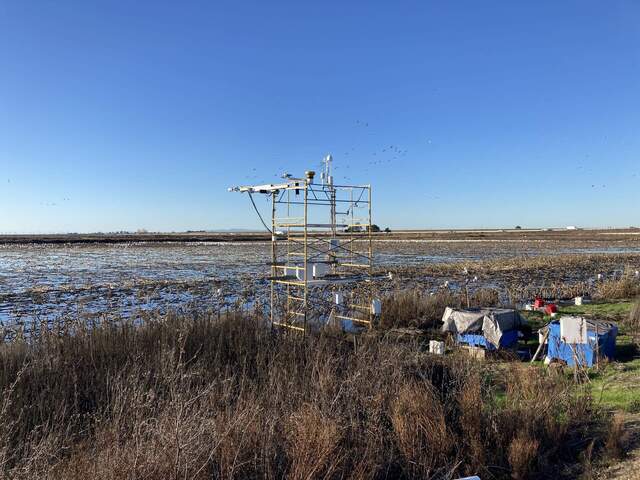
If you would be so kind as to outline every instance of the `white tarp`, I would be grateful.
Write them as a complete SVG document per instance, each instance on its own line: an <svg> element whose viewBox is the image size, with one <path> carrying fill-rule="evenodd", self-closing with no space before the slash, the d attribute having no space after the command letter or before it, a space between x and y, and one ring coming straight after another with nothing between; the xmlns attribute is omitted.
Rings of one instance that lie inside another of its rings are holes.
<svg viewBox="0 0 640 480"><path fill-rule="evenodd" d="M481 334L490 342L497 347L504 332L518 328L527 322L517 311L509 309L494 308L472 309L455 309L447 307L442 319L443 322L442 331L463 334L473 333Z"/></svg>
<svg viewBox="0 0 640 480"><path fill-rule="evenodd" d="M560 336L563 341L568 344L584 344L588 343L588 327L586 319L576 316L562 316L560 319Z"/></svg>

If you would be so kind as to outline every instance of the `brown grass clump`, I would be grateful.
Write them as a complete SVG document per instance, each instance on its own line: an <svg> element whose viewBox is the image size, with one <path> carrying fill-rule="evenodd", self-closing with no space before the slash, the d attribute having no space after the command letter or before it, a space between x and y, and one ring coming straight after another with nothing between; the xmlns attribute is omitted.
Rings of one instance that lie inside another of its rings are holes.
<svg viewBox="0 0 640 480"><path fill-rule="evenodd" d="M384 299L380 324L380 328L408 327L433 328L438 326L446 307L460 307L463 303L462 296L454 294L447 290L442 291L432 294L415 289L398 292Z"/></svg>
<svg viewBox="0 0 640 480"><path fill-rule="evenodd" d="M403 327L413 327L426 329L437 328L441 325L441 319L447 307L457 308L468 307L492 307L501 305L498 291L494 289L482 288L468 294L465 290L455 293L447 289L432 293L417 289L399 290L384 299L380 327L384 329Z"/></svg>
<svg viewBox="0 0 640 480"><path fill-rule="evenodd" d="M0 345L0 478L97 479L190 478L441 478L476 473L492 478L533 478L553 475L559 463L576 460L584 446L582 436L599 437L593 420L599 418L587 397L576 395L575 388L563 377L550 377L536 369L509 367L495 369L458 356L429 356L416 344L402 344L363 336L355 351L352 343L319 334L306 336L270 330L262 319L238 315L208 316L170 314L136 327L129 324L102 326L70 332L43 332L34 338Z"/></svg>
<svg viewBox="0 0 640 480"><path fill-rule="evenodd" d="M597 285L596 295L598 298L609 299L625 299L634 298L640 294L640 281L634 276L627 275L622 278L618 279L605 280Z"/></svg>
<svg viewBox="0 0 640 480"><path fill-rule="evenodd" d="M640 296L635 302L632 308L628 319L626 323L625 321L625 326L629 334L633 336L636 342L640 341Z"/></svg>
<svg viewBox="0 0 640 480"><path fill-rule="evenodd" d="M464 473L470 475L482 470L486 462L485 447L483 436L483 429L485 428L483 415L478 415L478 410L484 403L482 392L483 384L478 374L473 374L469 378L462 389L457 399L460 413L459 423L464 426L461 437L464 447L469 453L470 462Z"/></svg>
<svg viewBox="0 0 640 480"><path fill-rule="evenodd" d="M291 463L288 476L292 479L329 478L338 475L343 467L346 452L341 449L342 433L337 421L327 417L314 405L303 405L299 410L290 417L289 443L288 452Z"/></svg>
<svg viewBox="0 0 640 480"><path fill-rule="evenodd" d="M447 426L447 421L443 405L434 392L421 384L416 385L406 385L402 387L391 407L391 417L397 445L401 453L404 470L410 478L430 478L436 470L448 464L448 457L454 448L456 439Z"/></svg>
<svg viewBox="0 0 640 480"><path fill-rule="evenodd" d="M617 412L613 417L609 426L604 447L606 455L611 459L619 460L623 458L625 454L626 445L629 439L629 435L625 428L625 423L623 414Z"/></svg>
<svg viewBox="0 0 640 480"><path fill-rule="evenodd" d="M472 307L496 307L501 305L499 292L496 289L482 288L470 295L469 300L469 305Z"/></svg>
<svg viewBox="0 0 640 480"><path fill-rule="evenodd" d="M509 463L512 469L512 477L517 480L526 479L529 475L531 468L535 461L538 450L540 445L538 440L532 438L526 434L522 434L515 437L511 442L508 449L508 455Z"/></svg>

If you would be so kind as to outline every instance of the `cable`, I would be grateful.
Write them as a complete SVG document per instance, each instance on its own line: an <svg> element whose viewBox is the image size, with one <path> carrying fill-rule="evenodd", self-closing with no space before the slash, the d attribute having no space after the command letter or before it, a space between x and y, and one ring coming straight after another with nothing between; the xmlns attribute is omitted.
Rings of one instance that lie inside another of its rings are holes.
<svg viewBox="0 0 640 480"><path fill-rule="evenodd" d="M272 230L268 227L258 209L253 198L252 193L249 189L248 191L249 197L253 206L253 207L259 218L261 222L267 231L273 235L273 234Z"/></svg>
<svg viewBox="0 0 640 480"><path fill-rule="evenodd" d="M358 204L362 198L363 194L364 196L365 188L362 188L361 191L360 195L358 199L354 204L356 206L358 206Z"/></svg>

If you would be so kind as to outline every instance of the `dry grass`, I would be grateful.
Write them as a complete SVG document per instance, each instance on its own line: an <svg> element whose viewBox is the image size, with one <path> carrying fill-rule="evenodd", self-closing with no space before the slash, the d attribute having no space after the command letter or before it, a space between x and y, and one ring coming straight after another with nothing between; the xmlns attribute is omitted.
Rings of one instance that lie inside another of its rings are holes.
<svg viewBox="0 0 640 480"><path fill-rule="evenodd" d="M467 306L474 307L484 307L501 305L498 292L492 289L480 289L472 293L455 293L447 289L442 290L435 293L428 293L415 288L411 290L399 290L388 296L384 300L380 324L380 328L414 327L426 329L439 327L446 307L458 308Z"/></svg>
<svg viewBox="0 0 640 480"><path fill-rule="evenodd" d="M433 286L442 283L445 279L463 286L468 278L478 277L478 283L492 286L507 294L509 303L530 301L537 295L547 298L567 299L588 294L597 297L599 287L606 288L610 284L615 295L626 295L626 299L635 296L629 294L640 289L638 279L634 277L635 271L640 269L640 254L563 254L562 255L528 256L433 264L407 267L398 267L392 270L397 278L402 278L406 284L414 283ZM598 274L604 274L607 279L603 282L594 282ZM611 279L623 272L623 281ZM615 298L610 296L603 289L602 293L605 298Z"/></svg>
<svg viewBox="0 0 640 480"><path fill-rule="evenodd" d="M447 290L433 294L429 294L415 289L397 292L385 298L383 302L382 315L380 321L380 328L407 327L432 328L438 325L447 306L456 307L462 306L463 302L462 296L454 294Z"/></svg>
<svg viewBox="0 0 640 480"><path fill-rule="evenodd" d="M601 282L597 285L596 296L603 299L625 299L634 298L640 294L640 280L634 276L630 275L626 275L621 278L608 280Z"/></svg>
<svg viewBox="0 0 640 480"><path fill-rule="evenodd" d="M629 434L625 428L625 420L622 413L616 413L613 417L608 430L605 445L605 452L610 459L619 460L624 457L626 445L629 440Z"/></svg>
<svg viewBox="0 0 640 480"><path fill-rule="evenodd" d="M448 457L454 453L456 438L448 426L445 410L432 386L417 383L403 385L396 398L391 405L391 419L395 436L395 442L401 455L402 466L407 475L414 478L429 478L441 468L448 466Z"/></svg>
<svg viewBox="0 0 640 480"><path fill-rule="evenodd" d="M350 343L319 335L307 337L271 332L259 319L230 314L222 318L186 315L152 319L142 326L115 325L65 332L44 332L27 343L21 341L0 345L0 477L62 479L344 478L435 478L476 473L492 478L537 478L554 475L561 463L575 460L588 445L581 439L598 435L593 419L601 418L587 397L575 394L575 387L563 376L550 377L541 371L510 364L495 370L458 356L437 357L423 353L419 345L397 344L363 336L356 352Z"/></svg>
<svg viewBox="0 0 640 480"><path fill-rule="evenodd" d="M633 336L637 343L640 338L640 298L638 298L632 308L625 326L629 334Z"/></svg>

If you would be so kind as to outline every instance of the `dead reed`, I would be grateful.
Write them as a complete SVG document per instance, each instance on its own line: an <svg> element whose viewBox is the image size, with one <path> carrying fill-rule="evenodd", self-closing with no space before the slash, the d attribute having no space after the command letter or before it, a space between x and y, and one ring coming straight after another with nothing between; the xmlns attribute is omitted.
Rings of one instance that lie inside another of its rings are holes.
<svg viewBox="0 0 640 480"><path fill-rule="evenodd" d="M634 298L640 295L640 279L631 275L626 275L618 279L611 279L597 283L596 295L598 298L607 299L625 299Z"/></svg>
<svg viewBox="0 0 640 480"><path fill-rule="evenodd" d="M562 255L530 256L432 264L416 266L392 268L395 278L402 279L402 288L416 284L424 288L433 288L447 280L463 287L469 280L474 279L470 286L482 285L507 294L509 303L531 301L537 294L546 298L563 299L570 299L576 296L590 295L611 298L631 298L638 294L639 280L634 276L636 271L640 269L640 255L636 254L563 254ZM603 275L606 280L597 282L598 275ZM611 294L605 290L611 287Z"/></svg>
<svg viewBox="0 0 640 480"><path fill-rule="evenodd" d="M439 327L444 312L447 307L457 308L464 307L484 307L497 306L501 304L498 292L493 289L483 288L472 293L467 291L455 292L445 289L432 294L415 288L411 290L398 290L384 298L380 327L384 329L403 327L414 327L426 329Z"/></svg>
<svg viewBox="0 0 640 480"><path fill-rule="evenodd" d="M447 290L432 294L416 289L404 291L399 291L386 297L383 301L382 315L380 321L380 328L409 327L432 328L438 325L447 306L460 307L463 303L463 298Z"/></svg>
<svg viewBox="0 0 640 480"><path fill-rule="evenodd" d="M355 351L352 344L319 334L305 337L269 330L260 318L236 314L218 316L173 314L148 320L144 325L105 325L68 332L45 331L28 341L0 344L0 477L57 479L232 478L436 478L476 473L491 478L538 478L555 474L562 462L573 461L588 445L582 438L599 438L594 424L603 418L595 411L588 396L576 395L575 386L563 377L513 364L496 370L459 356L436 357L425 354L418 344L399 344L364 336Z"/></svg>
<svg viewBox="0 0 640 480"><path fill-rule="evenodd" d="M640 296L635 302L632 308L627 321L623 323L626 329L626 331L635 339L636 343L640 343Z"/></svg>

